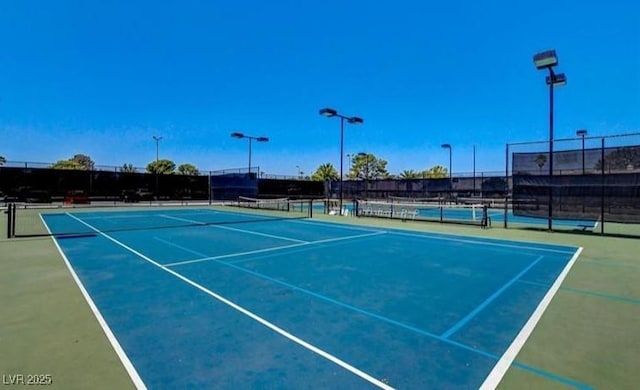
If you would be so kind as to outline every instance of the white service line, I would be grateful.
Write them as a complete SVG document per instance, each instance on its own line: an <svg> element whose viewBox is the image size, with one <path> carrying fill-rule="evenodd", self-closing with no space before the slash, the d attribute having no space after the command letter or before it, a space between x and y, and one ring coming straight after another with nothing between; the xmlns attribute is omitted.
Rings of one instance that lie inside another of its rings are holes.
<svg viewBox="0 0 640 390"><path fill-rule="evenodd" d="M67 213L67 215L88 227L107 239L119 246L127 250L157 267L223 303L256 321L268 328L307 349L317 354L380 388L388 390L393 390L394 388L355 367L335 356L301 339L239 305L208 289L201 285L155 261L80 219L71 214Z"/></svg>
<svg viewBox="0 0 640 390"><path fill-rule="evenodd" d="M222 259L242 256L286 249L317 244L346 240L377 235L384 234L387 232L382 231L373 233L351 236L327 239L282 246L249 251L216 256L206 257L178 262L164 264L165 267L171 267L181 265L190 264L207 261L212 261ZM171 245L176 246L175 244L170 243ZM193 253L193 251L187 250Z"/></svg>
<svg viewBox="0 0 640 390"><path fill-rule="evenodd" d="M203 253L193 250L189 248L172 242L161 238L154 235L153 239L162 243L182 250L201 257L206 257L207 255Z"/></svg>
<svg viewBox="0 0 640 390"><path fill-rule="evenodd" d="M256 250L229 254L216 256L204 257L196 259L177 262L164 264L163 266L168 267L190 264L221 259L236 257L272 251L309 245L306 243L299 243L288 245L268 248Z"/></svg>
<svg viewBox="0 0 640 390"><path fill-rule="evenodd" d="M277 239L291 241L293 242L306 243L307 241L300 240L287 237L279 236L263 233L248 230L233 228L213 223L210 224L205 222L176 217L167 215L162 215L162 214L158 216L170 219L191 223L209 226L210 227L239 232L267 237Z"/></svg>
<svg viewBox="0 0 640 390"><path fill-rule="evenodd" d="M71 275L102 329L131 379L137 389L145 389L147 388L130 360L102 315L85 288L82 282L75 272L68 259L55 238L42 216L40 213L41 220L50 235L53 242L64 261Z"/></svg>

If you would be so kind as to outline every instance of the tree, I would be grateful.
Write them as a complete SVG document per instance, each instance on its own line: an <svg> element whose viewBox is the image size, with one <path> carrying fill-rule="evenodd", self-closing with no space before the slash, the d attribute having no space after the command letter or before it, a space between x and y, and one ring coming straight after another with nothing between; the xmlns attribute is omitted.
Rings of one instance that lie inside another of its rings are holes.
<svg viewBox="0 0 640 390"><path fill-rule="evenodd" d="M131 164L127 164L125 163L120 168L120 172L125 173L136 173L137 171L135 167Z"/></svg>
<svg viewBox="0 0 640 390"><path fill-rule="evenodd" d="M185 163L186 164L181 164L177 169L178 173L185 175L195 176L199 175L199 171L198 170L195 166L191 164Z"/></svg>
<svg viewBox="0 0 640 390"><path fill-rule="evenodd" d="M95 164L89 156L82 154L76 154L71 160L75 161L76 162L84 168L82 169L89 170L93 170L95 165Z"/></svg>
<svg viewBox="0 0 640 390"><path fill-rule="evenodd" d="M401 172L399 176L400 178L405 180L416 179L420 178L421 174L417 172L411 169L412 170L405 170Z"/></svg>
<svg viewBox="0 0 640 390"><path fill-rule="evenodd" d="M0 166L4 165L6 162L6 158L4 156L0 156Z"/></svg>
<svg viewBox="0 0 640 390"><path fill-rule="evenodd" d="M52 169L57 169L78 170L85 170L85 167L76 161L72 159L67 159L69 160L60 160L53 164L51 166Z"/></svg>
<svg viewBox="0 0 640 390"><path fill-rule="evenodd" d="M386 179L390 178L390 175L386 168L387 161L376 157L376 155L361 153L354 156L353 163L349 177L356 178L360 178L364 180L377 179Z"/></svg>
<svg viewBox="0 0 640 390"><path fill-rule="evenodd" d="M176 167L174 162L170 160L164 159L159 160L150 162L146 168L147 172L151 173L166 174L172 174Z"/></svg>
<svg viewBox="0 0 640 390"><path fill-rule="evenodd" d="M546 164L547 160L547 156L544 154L538 154L534 160L534 161L539 168L540 172L542 171L542 167Z"/></svg>
<svg viewBox="0 0 640 390"><path fill-rule="evenodd" d="M440 165L436 165L422 172L423 177L430 179L436 179L447 178L448 176L448 169Z"/></svg>
<svg viewBox="0 0 640 390"><path fill-rule="evenodd" d="M50 167L53 169L62 169L85 170L94 170L94 163L89 156L82 154L76 154L71 158L67 160L60 160L55 163Z"/></svg>
<svg viewBox="0 0 640 390"><path fill-rule="evenodd" d="M604 168L609 171L614 170L634 170L640 168L640 147L627 147L623 148L617 149L605 155L604 164ZM596 163L594 167L597 170L602 170L603 166L602 160L600 158Z"/></svg>
<svg viewBox="0 0 640 390"><path fill-rule="evenodd" d="M326 164L321 164L313 174L311 178L313 180L319 181L332 180L339 180L339 174L336 170L331 163L324 163Z"/></svg>

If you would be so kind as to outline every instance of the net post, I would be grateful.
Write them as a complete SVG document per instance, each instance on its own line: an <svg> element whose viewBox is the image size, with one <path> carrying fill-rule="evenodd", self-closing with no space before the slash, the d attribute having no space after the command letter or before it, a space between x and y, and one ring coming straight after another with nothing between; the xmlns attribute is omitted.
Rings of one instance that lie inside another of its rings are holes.
<svg viewBox="0 0 640 390"><path fill-rule="evenodd" d="M11 237L11 217L12 213L11 208L11 204L8 204L6 214L7 212L7 227L6 231L7 237L5 238L10 239Z"/></svg>
<svg viewBox="0 0 640 390"><path fill-rule="evenodd" d="M482 207L482 213L481 222L480 224L482 228L487 228L488 226L488 206L485 204L483 204Z"/></svg>
<svg viewBox="0 0 640 390"><path fill-rule="evenodd" d="M7 207L7 238L10 239L15 237L15 204L13 203L9 203Z"/></svg>
<svg viewBox="0 0 640 390"><path fill-rule="evenodd" d="M16 234L16 221L17 207L15 203L13 205L12 224L12 238L15 238Z"/></svg>
<svg viewBox="0 0 640 390"><path fill-rule="evenodd" d="M308 205L307 206L309 211L308 212L308 218L313 218L313 199L309 199L308 201Z"/></svg>

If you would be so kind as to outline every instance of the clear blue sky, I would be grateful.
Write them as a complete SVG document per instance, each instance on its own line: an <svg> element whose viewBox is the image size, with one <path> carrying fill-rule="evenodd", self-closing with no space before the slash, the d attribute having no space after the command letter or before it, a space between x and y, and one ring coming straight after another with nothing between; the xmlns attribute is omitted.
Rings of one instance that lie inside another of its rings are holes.
<svg viewBox="0 0 640 390"><path fill-rule="evenodd" d="M453 144L453 172L471 172L473 144L477 145L477 171L503 170L505 143L548 139L548 93L543 72L534 69L532 54L554 47L560 59L558 70L567 74L568 85L556 92L556 138L572 137L577 129L586 128L592 136L640 131L640 3L628 0L531 2L459 1L442 2L410 1L44 1L25 0L0 2L0 154L10 161L53 162L86 153L99 165L132 164L143 167L155 158L154 135L161 136L160 157L210 170L247 166L248 141L229 138L232 131L271 138L268 144L253 144L253 163L269 174L296 174L297 165L308 174L325 161L339 168L339 121L318 116L318 109L327 106L364 118L364 126L345 128L345 153L369 152L387 160L390 173L448 164L448 151L439 147L443 142Z"/></svg>

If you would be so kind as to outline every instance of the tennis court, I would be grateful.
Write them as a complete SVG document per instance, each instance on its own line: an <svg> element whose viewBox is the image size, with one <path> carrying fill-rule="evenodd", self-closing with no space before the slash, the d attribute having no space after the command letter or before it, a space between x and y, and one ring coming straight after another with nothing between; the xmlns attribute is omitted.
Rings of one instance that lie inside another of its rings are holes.
<svg viewBox="0 0 640 390"><path fill-rule="evenodd" d="M582 250L574 247L328 223L300 218L274 218L227 208L196 209L109 211L44 214L42 218L94 310L135 384L149 387L270 388L462 388L495 387L509 366L564 385L584 389L583 383L513 360Z"/></svg>

